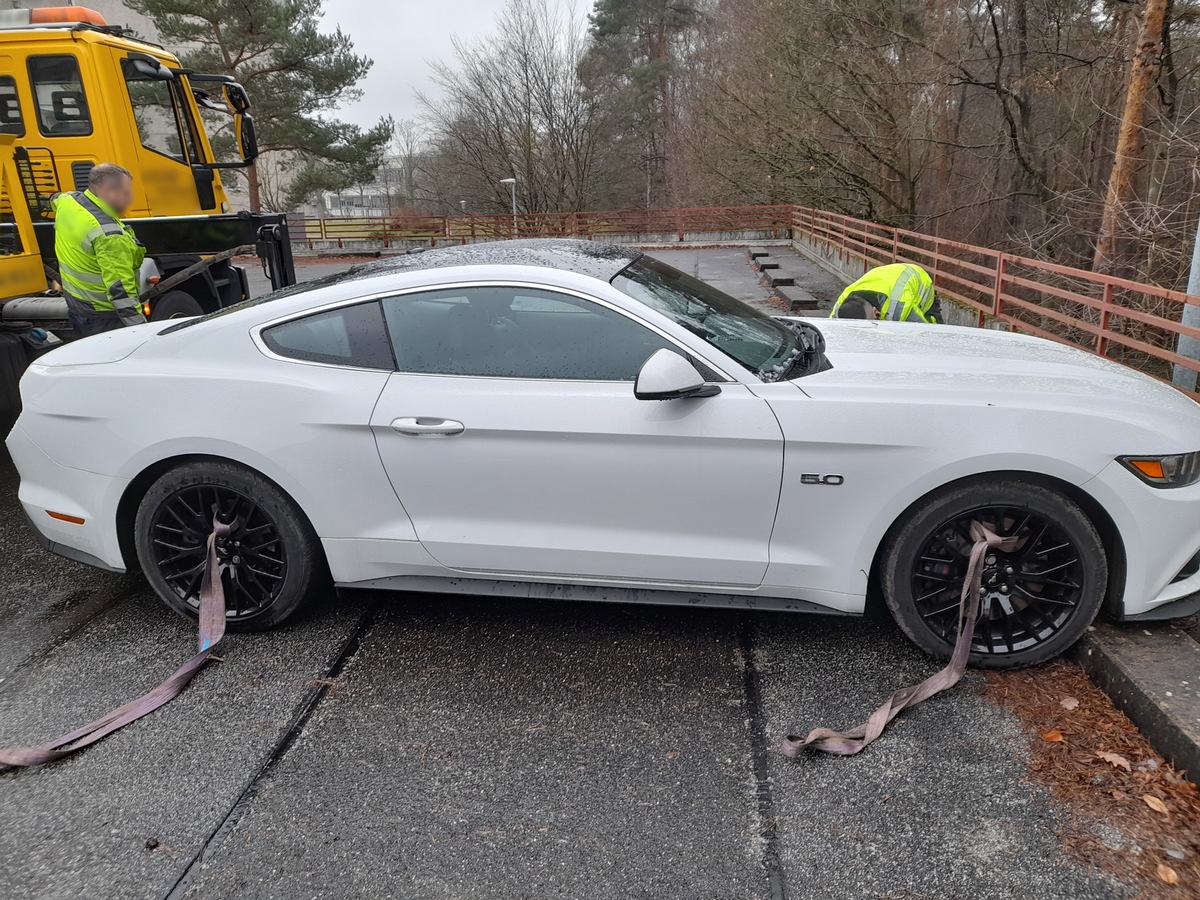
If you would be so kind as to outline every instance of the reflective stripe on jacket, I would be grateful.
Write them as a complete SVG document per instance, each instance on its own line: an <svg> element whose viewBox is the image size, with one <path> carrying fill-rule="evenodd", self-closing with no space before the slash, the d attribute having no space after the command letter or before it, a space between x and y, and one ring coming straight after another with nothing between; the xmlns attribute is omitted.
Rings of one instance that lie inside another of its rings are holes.
<svg viewBox="0 0 1200 900"><path fill-rule="evenodd" d="M68 300L68 308L79 316L120 317L123 325L145 322L138 305L138 271L146 252L130 228L119 221L111 209L90 191L59 193L52 202L55 213L55 251L59 266L60 281Z"/></svg>
<svg viewBox="0 0 1200 900"><path fill-rule="evenodd" d="M879 318L897 321L919 321L933 324L938 320L931 313L935 299L932 279L924 269L916 265L897 263L871 269L845 289L833 307L830 317L836 317L841 304L854 292L866 292L883 297Z"/></svg>

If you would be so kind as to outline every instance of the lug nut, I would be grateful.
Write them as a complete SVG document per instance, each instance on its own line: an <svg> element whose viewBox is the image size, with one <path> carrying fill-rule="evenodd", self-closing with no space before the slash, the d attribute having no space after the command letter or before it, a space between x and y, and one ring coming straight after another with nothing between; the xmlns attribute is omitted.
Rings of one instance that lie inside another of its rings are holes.
<svg viewBox="0 0 1200 900"><path fill-rule="evenodd" d="M1011 566L1006 566L1004 570L1006 575L1010 575L1014 574L1014 568Z"/></svg>
<svg viewBox="0 0 1200 900"><path fill-rule="evenodd" d="M985 563L990 566L995 565L996 561L996 556L989 556L985 558Z"/></svg>
<svg viewBox="0 0 1200 900"><path fill-rule="evenodd" d="M1008 594L1010 590L1007 585L1001 585L999 589L1002 594Z"/></svg>

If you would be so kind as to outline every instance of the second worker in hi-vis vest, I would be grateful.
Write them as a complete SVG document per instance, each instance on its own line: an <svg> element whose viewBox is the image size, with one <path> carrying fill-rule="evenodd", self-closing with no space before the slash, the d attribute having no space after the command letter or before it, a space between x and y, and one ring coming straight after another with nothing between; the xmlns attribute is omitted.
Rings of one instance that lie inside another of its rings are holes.
<svg viewBox="0 0 1200 900"><path fill-rule="evenodd" d="M909 321L933 324L941 321L940 308L934 292L933 280L923 268L914 264L896 263L872 268L845 289L831 311L830 317L879 319L895 321Z"/></svg>
<svg viewBox="0 0 1200 900"><path fill-rule="evenodd" d="M89 185L87 191L59 193L52 201L55 217L55 247L62 289L67 299L69 317L77 333L86 336L145 322L138 302L139 288L138 272L146 253L131 229L119 220L133 201L132 178L130 171L111 163L103 163L92 168L89 174Z"/></svg>

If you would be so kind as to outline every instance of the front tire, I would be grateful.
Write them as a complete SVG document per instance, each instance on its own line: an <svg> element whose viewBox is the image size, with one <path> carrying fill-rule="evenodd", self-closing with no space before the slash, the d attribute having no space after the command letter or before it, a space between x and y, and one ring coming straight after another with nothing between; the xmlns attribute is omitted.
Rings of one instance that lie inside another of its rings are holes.
<svg viewBox="0 0 1200 900"><path fill-rule="evenodd" d="M881 557L880 579L885 600L897 624L922 650L941 658L949 658L956 634L959 598L972 543L967 532L971 521L976 519L1002 537L1017 535L1020 539L1013 553L989 552L985 559L984 594L968 660L972 666L994 669L1016 668L1040 663L1059 655L1079 639L1098 613L1108 586L1108 565L1103 543L1093 523L1074 501L1049 488L1009 478L990 478L953 487L929 497L910 512L888 539Z"/></svg>
<svg viewBox="0 0 1200 900"><path fill-rule="evenodd" d="M226 600L226 625L232 632L269 629L291 616L328 582L320 543L304 515L290 498L264 476L230 463L200 461L182 465L160 476L149 489L139 505L135 521L135 543L139 562L150 584L169 607L194 618L199 610L199 591L214 514L235 525L228 541L217 548Z"/></svg>

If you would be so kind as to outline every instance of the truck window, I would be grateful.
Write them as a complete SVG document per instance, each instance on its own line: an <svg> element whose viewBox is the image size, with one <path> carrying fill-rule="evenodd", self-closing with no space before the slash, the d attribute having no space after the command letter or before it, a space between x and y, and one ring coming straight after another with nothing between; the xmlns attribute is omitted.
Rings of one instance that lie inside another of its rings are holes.
<svg viewBox="0 0 1200 900"><path fill-rule="evenodd" d="M142 145L152 151L182 162L186 161L172 89L172 82L148 78L137 72L129 61L124 60L122 67L138 132Z"/></svg>
<svg viewBox="0 0 1200 900"><path fill-rule="evenodd" d="M23 136L25 132L15 79L10 76L0 76L0 133L8 133Z"/></svg>
<svg viewBox="0 0 1200 900"><path fill-rule="evenodd" d="M28 62L28 69L36 105L39 128L42 134L48 136L81 136L92 134L92 124L77 59L69 55L31 57Z"/></svg>

